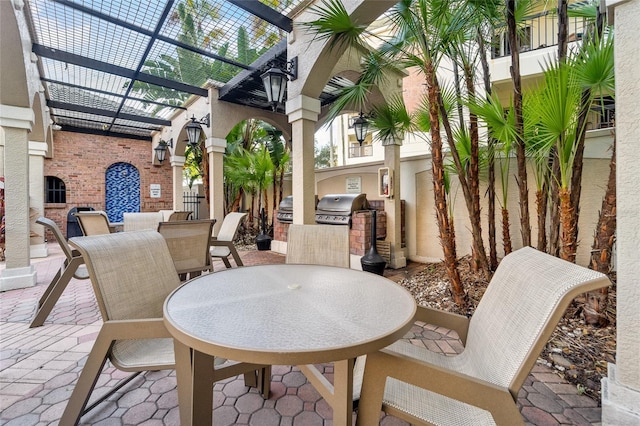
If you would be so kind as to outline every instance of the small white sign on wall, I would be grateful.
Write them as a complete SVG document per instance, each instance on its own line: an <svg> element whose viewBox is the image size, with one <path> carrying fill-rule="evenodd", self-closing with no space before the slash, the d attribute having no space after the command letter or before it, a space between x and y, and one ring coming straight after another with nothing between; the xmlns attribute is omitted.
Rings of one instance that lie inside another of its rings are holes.
<svg viewBox="0 0 640 426"><path fill-rule="evenodd" d="M361 177L359 176L350 176L346 178L346 193L358 193L358 194L362 192L361 183Z"/></svg>
<svg viewBox="0 0 640 426"><path fill-rule="evenodd" d="M150 197L153 198L161 198L161 185L159 184L150 184Z"/></svg>

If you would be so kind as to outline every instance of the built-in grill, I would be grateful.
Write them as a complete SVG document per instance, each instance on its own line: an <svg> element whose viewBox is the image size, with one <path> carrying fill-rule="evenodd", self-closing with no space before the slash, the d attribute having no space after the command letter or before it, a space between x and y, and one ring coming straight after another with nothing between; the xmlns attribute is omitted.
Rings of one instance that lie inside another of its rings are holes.
<svg viewBox="0 0 640 426"><path fill-rule="evenodd" d="M279 222L284 223L292 223L293 219L293 196L288 196L283 198L279 205L279 208L276 216Z"/></svg>
<svg viewBox="0 0 640 426"><path fill-rule="evenodd" d="M351 220L353 212L361 210L368 210L369 206L366 198L366 194L327 194L318 202L316 210L316 223L322 224L343 225L351 226Z"/></svg>

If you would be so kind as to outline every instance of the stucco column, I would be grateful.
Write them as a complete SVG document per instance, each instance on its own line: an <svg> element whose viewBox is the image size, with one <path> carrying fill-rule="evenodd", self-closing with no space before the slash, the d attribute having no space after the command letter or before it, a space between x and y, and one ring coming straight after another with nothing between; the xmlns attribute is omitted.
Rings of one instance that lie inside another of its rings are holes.
<svg viewBox="0 0 640 426"><path fill-rule="evenodd" d="M172 171L173 193L173 210L180 211L184 210L183 197L183 169L185 161L185 157L173 155L170 159L171 163Z"/></svg>
<svg viewBox="0 0 640 426"><path fill-rule="evenodd" d="M224 173L223 166L224 154L227 143L226 139L211 137L206 140L206 146L209 162L209 217L217 220L214 226L214 234L217 235L224 218Z"/></svg>
<svg viewBox="0 0 640 426"><path fill-rule="evenodd" d="M29 223L29 152L28 133L31 129L34 118L33 111L28 108L0 105L0 137L4 146L5 179L5 224L6 268L0 277L0 291L35 286L37 279L35 268L30 264Z"/></svg>
<svg viewBox="0 0 640 426"><path fill-rule="evenodd" d="M609 364L608 376L602 380L602 425L640 425L640 332L637 328L640 324L640 255L640 199L637 195L637 189L640 178L637 149L640 132L640 112L638 71L640 67L640 57L637 53L638 22L640 22L640 0L614 1L608 0L609 14L614 13L615 23L616 124L617 198L617 237L616 248L617 284L617 331L616 364Z"/></svg>
<svg viewBox="0 0 640 426"><path fill-rule="evenodd" d="M293 186L292 190L293 202L293 224L315 224L315 179L314 146L315 125L321 109L320 100L303 95L300 95L286 102L286 112L292 127L292 152L293 168L292 172Z"/></svg>
<svg viewBox="0 0 640 426"><path fill-rule="evenodd" d="M385 198L384 204L387 217L387 228L386 241L391 242L390 259L390 267L395 269L405 267L406 265L406 259L404 251L402 247L401 230L401 205L400 182L400 147L402 144L402 139L395 139L383 142L385 152L384 161L385 166L393 171L391 183L393 197Z"/></svg>
<svg viewBox="0 0 640 426"><path fill-rule="evenodd" d="M34 222L38 217L44 215L44 159L47 149L47 144L44 142L39 142L29 141L29 184L30 188L29 192L30 196L30 227L31 231L30 244L30 258L40 258L47 257L48 252L44 237L44 227Z"/></svg>

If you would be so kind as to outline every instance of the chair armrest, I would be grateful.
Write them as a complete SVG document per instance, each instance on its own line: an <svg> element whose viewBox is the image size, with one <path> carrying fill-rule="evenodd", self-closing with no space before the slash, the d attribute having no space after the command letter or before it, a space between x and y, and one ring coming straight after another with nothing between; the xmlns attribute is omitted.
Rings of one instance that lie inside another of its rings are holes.
<svg viewBox="0 0 640 426"><path fill-rule="evenodd" d="M435 393L490 411L497 424L522 424L522 417L508 388L502 387L489 382L457 371L451 370L402 354L397 353L388 348L367 355L361 399L361 403L370 404L368 392L379 393L380 386L384 387L387 377L391 377ZM378 392L373 391L376 387Z"/></svg>
<svg viewBox="0 0 640 426"><path fill-rule="evenodd" d="M418 306L414 319L414 321L421 321L425 323L442 327L456 331L464 346L466 341L469 323L469 318L462 315L423 306Z"/></svg>
<svg viewBox="0 0 640 426"><path fill-rule="evenodd" d="M111 320L104 322L100 334L112 340L143 339L164 338L168 338L172 337L166 328L162 318L154 318L150 319L116 320Z"/></svg>
<svg viewBox="0 0 640 426"><path fill-rule="evenodd" d="M234 245L232 241L212 240L210 242L210 246L221 246L230 247L228 248L234 247Z"/></svg>

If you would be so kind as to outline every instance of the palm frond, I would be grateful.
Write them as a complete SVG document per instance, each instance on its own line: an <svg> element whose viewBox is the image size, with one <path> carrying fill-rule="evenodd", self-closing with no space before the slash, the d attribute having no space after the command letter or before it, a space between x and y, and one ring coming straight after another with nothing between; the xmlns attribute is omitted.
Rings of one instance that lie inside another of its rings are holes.
<svg viewBox="0 0 640 426"><path fill-rule="evenodd" d="M298 24L302 27L314 34L314 39L322 40L326 40L330 49L338 51L354 48L360 52L364 52L369 50L361 39L362 34L366 31L366 26L354 22L342 3L338 0L324 0L321 5L310 8L310 11L318 16L316 20Z"/></svg>
<svg viewBox="0 0 640 426"><path fill-rule="evenodd" d="M376 140L386 141L398 139L402 139L405 132L413 130L412 119L406 108L403 97L400 94L390 99L385 103L374 107L371 122L372 126L378 131L376 135Z"/></svg>

